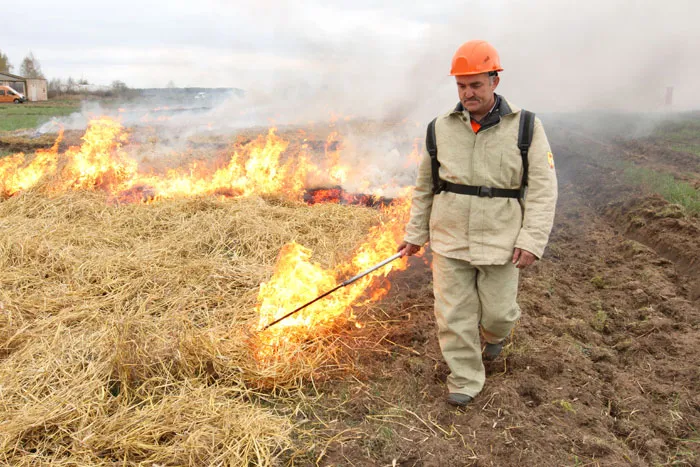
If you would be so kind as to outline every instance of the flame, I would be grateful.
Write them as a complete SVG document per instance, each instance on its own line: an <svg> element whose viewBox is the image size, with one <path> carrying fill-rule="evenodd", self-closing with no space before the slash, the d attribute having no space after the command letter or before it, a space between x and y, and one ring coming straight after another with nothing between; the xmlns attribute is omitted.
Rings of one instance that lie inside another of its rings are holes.
<svg viewBox="0 0 700 467"><path fill-rule="evenodd" d="M62 131L50 149L37 151L32 157L20 153L0 159L0 194L8 196L40 186L50 192L91 189L104 190L117 202L144 202L176 196L209 195L241 196L279 194L291 199L302 200L311 177L340 185L350 169L341 163L342 138L334 131L325 140L322 160L313 159L309 147L313 143L306 132L298 132L300 142L293 144L278 135L274 127L250 140L241 138L222 154L221 160L203 160L165 170L148 167L145 159L139 163L128 149L129 134L119 121L103 117L92 120L82 138L82 144L60 153L59 147L63 137ZM340 186L327 190L315 190L312 202L359 203L381 207L380 223L370 230L366 239L344 263L331 268L325 268L313 261L312 251L294 242L282 248L272 278L260 286L256 310L260 316L255 327L260 331L269 323L337 286L350 277L368 269L394 254L407 221L410 207L410 186L390 203L382 197L383 187L371 195L347 193ZM353 318L352 308L382 297L389 291L389 282L381 280L391 271L405 269L407 260L394 261L346 286L259 334L258 354L263 360L274 357L279 346L298 343L350 320L359 328L363 325Z"/></svg>
<svg viewBox="0 0 700 467"><path fill-rule="evenodd" d="M149 198L163 198L181 195L220 194L224 193L233 196L282 193L293 199L301 199L309 172L322 173L321 169L311 162L303 144L294 157L281 158L290 143L279 137L273 128L249 142L235 144L226 164L218 169L202 164L191 163L187 166L168 169L163 173L140 173L138 161L123 149L128 142L128 134L119 122L106 117L91 120L79 147L70 147L64 154L59 154L58 148L63 136L62 131L51 149L37 151L32 159L21 153L0 159L0 193L6 197L34 187L43 179L51 178L50 190L55 192L79 189L100 189L108 192L117 200L123 202L136 201L141 197L133 195L147 193Z"/></svg>
<svg viewBox="0 0 700 467"><path fill-rule="evenodd" d="M329 165L329 175L333 183L341 184L346 181L347 177L348 167L340 163L340 154L343 147L342 140L337 132L331 132L328 136L324 148L324 152Z"/></svg>
<svg viewBox="0 0 700 467"><path fill-rule="evenodd" d="M76 189L97 188L115 190L127 186L136 172L136 161L130 159L122 149L122 145L129 140L121 124L108 118L100 118L90 122L87 131L82 138L83 144L79 147L70 147L65 155L69 161L63 173L64 187Z"/></svg>
<svg viewBox="0 0 700 467"><path fill-rule="evenodd" d="M303 196L303 200L309 204L334 203L356 205L361 205L370 207L383 206L389 203L391 200L383 197L383 191L381 188L377 189L375 194L353 193L346 192L340 186L329 188L307 189Z"/></svg>
<svg viewBox="0 0 700 467"><path fill-rule="evenodd" d="M33 187L46 175L54 174L57 168L57 158L59 145L63 138L63 129L61 129L57 138L52 147L47 150L37 150L34 158L27 164L24 152L0 159L0 193L4 196L11 196L20 191L29 189Z"/></svg>
<svg viewBox="0 0 700 467"><path fill-rule="evenodd" d="M329 172L329 175L332 181L338 183L344 183L347 179L348 167L336 165L331 168Z"/></svg>
<svg viewBox="0 0 700 467"><path fill-rule="evenodd" d="M304 201L310 204L333 203L338 203L342 200L343 192L342 188L338 187L323 189L319 189L313 190L304 197Z"/></svg>
<svg viewBox="0 0 700 467"><path fill-rule="evenodd" d="M303 168L297 170L293 161L282 164L279 159L289 144L277 136L274 128L269 130L267 136L260 135L256 140L235 149L226 166L210 173L194 164L184 169L169 169L164 176L143 176L135 178L135 183L144 186L150 186L158 197L170 197L183 194L190 195L225 193L235 196L246 196L254 194L267 194L278 193L284 190L292 197L301 195L303 182L298 179L303 176Z"/></svg>
<svg viewBox="0 0 700 467"><path fill-rule="evenodd" d="M259 314L258 331L262 331L266 325L339 285L341 281L372 267L395 253L410 211L410 191L404 191L401 196L382 210L382 222L370 229L366 241L359 246L348 262L331 269L325 269L311 260L311 251L295 243L291 243L282 248L271 280L260 285L257 310ZM332 325L353 319L345 313L353 306L359 306L368 301L378 300L387 294L391 284L379 280L393 270L404 270L407 266L406 258L392 262L346 286L267 329L259 335L258 358L263 362L277 357L277 348L288 344L301 342L312 335L320 335Z"/></svg>
<svg viewBox="0 0 700 467"><path fill-rule="evenodd" d="M424 140L421 138L415 138L413 142L413 148L406 160L404 167L408 168L419 165L423 154Z"/></svg>
<svg viewBox="0 0 700 467"><path fill-rule="evenodd" d="M33 156L20 153L0 159L0 195L7 197L36 186L44 179L47 191L56 192L80 189L97 189L109 192L110 199L120 202L134 202L179 196L207 195L246 196L257 194L282 194L290 199L301 200L307 187L311 185L322 186L342 185L351 169L342 163L341 153L345 149L342 138L337 132L332 132L324 139L322 159L310 152L309 147L320 149L305 131L299 131L294 144L279 136L275 128L250 140L239 139L217 162L213 158L177 167L155 169L149 166L153 158L143 157L139 163L134 155L139 145L129 145L129 134L119 121L104 117L100 117L89 122L80 146L68 148L62 155L58 150L62 137L62 131L51 149L37 151ZM375 205L378 199L383 196L385 187L371 188L366 180L366 185L358 187L365 193L371 192L372 196L349 194L342 191L325 199L319 194L315 202L331 201ZM408 159L413 165L415 158L413 154Z"/></svg>

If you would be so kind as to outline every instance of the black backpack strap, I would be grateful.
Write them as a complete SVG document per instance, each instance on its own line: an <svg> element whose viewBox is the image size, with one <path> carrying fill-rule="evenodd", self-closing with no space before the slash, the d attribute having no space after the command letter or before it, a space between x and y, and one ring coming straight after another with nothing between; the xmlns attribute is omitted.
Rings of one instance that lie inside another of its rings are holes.
<svg viewBox="0 0 700 467"><path fill-rule="evenodd" d="M439 175L439 170L440 164L437 158L437 149L435 127L437 118L435 118L428 125L426 137L426 147L431 160L431 166L433 186L433 194L439 194L442 190L442 184Z"/></svg>
<svg viewBox="0 0 700 467"><path fill-rule="evenodd" d="M528 153L533 137L535 118L535 114L526 110L522 110L520 115L518 139L518 147L521 153L523 172L520 191L520 198L524 200L528 183L528 170L529 168Z"/></svg>

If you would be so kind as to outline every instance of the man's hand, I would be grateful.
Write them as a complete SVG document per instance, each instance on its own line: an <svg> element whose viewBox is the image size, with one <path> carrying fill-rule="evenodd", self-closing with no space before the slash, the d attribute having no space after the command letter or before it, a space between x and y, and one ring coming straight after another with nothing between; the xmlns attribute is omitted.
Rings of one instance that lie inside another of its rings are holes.
<svg viewBox="0 0 700 467"><path fill-rule="evenodd" d="M519 248L515 248L512 260L512 263L516 265L517 268L522 269L527 267L532 264L537 260L536 256L528 251Z"/></svg>
<svg viewBox="0 0 700 467"><path fill-rule="evenodd" d="M401 257L407 256L411 256L418 252L421 248L421 246L415 245L404 241L398 246L397 252L401 253Z"/></svg>

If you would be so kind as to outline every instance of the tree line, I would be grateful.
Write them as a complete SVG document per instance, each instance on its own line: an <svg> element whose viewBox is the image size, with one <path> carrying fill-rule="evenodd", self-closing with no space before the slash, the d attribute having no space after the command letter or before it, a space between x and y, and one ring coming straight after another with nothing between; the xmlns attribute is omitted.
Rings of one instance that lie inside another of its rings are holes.
<svg viewBox="0 0 700 467"><path fill-rule="evenodd" d="M46 79L41 69L41 65L31 51L29 54L25 56L20 66L19 75L26 78L37 79ZM14 66L11 64L7 55L0 51L0 72L12 73Z"/></svg>
<svg viewBox="0 0 700 467"><path fill-rule="evenodd" d="M85 79L75 79L69 76L68 79L53 78L48 81L48 91L49 97L54 97L58 95L71 94L82 94L86 93L103 95L107 96L124 94L130 90L124 82L117 80L113 81L109 87L103 87L98 90L85 90L90 83ZM39 61L30 51L22 61L18 74L24 78L37 79L46 79ZM8 56L0 50L0 73L12 73L14 67L10 62Z"/></svg>

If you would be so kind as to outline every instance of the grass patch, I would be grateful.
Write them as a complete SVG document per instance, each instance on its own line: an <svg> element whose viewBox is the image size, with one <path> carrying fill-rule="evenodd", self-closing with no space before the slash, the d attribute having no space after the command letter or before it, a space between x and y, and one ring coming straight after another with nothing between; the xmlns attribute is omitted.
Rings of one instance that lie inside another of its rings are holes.
<svg viewBox="0 0 700 467"><path fill-rule="evenodd" d="M596 288L600 289L604 289L606 286L606 282L602 276L598 275L597 275L591 279L590 283L596 287Z"/></svg>
<svg viewBox="0 0 700 467"><path fill-rule="evenodd" d="M665 123L660 126L653 132L652 137L657 138L668 143L670 147L674 150L682 152L691 153L700 156L700 119L695 118L685 120Z"/></svg>
<svg viewBox="0 0 700 467"><path fill-rule="evenodd" d="M593 328L602 333L605 329L608 318L607 313L601 309L597 311L592 323Z"/></svg>
<svg viewBox="0 0 700 467"><path fill-rule="evenodd" d="M698 140L698 132L700 132L700 118L693 118L685 120L665 123L659 126L654 132L654 136L677 141Z"/></svg>
<svg viewBox="0 0 700 467"><path fill-rule="evenodd" d="M572 413L576 413L576 410L570 402L565 400L556 400L552 402L552 403L559 406L560 407L566 412Z"/></svg>
<svg viewBox="0 0 700 467"><path fill-rule="evenodd" d="M591 309L596 312L594 316L591 320L590 324L596 331L601 332L605 331L606 326L608 318L607 314L603 308L603 304L600 300L596 300L591 303Z"/></svg>
<svg viewBox="0 0 700 467"><path fill-rule="evenodd" d="M691 153L700 156L700 144L696 143L672 143L671 148L677 151L682 152Z"/></svg>
<svg viewBox="0 0 700 467"><path fill-rule="evenodd" d="M12 131L20 129L28 129L35 128L49 120L53 117L66 116L76 111L80 108L80 102L75 100L58 100L56 101L34 102L22 104L4 104L0 105L0 131Z"/></svg>
<svg viewBox="0 0 700 467"><path fill-rule="evenodd" d="M682 206L687 214L695 216L700 215L700 193L694 187L687 183L675 179L672 175L648 169L635 166L631 166L624 169L625 177L629 182L639 185L659 194L665 199L670 202Z"/></svg>

